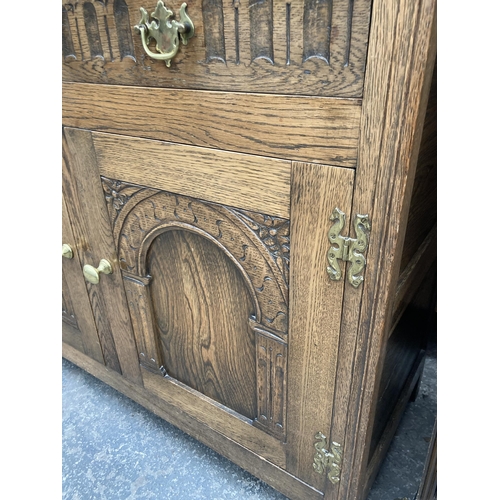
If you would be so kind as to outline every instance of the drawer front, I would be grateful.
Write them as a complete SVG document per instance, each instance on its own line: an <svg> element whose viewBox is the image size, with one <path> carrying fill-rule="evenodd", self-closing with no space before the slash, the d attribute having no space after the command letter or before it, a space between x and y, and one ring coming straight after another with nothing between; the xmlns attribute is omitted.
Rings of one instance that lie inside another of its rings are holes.
<svg viewBox="0 0 500 500"><path fill-rule="evenodd" d="M195 26L195 34L186 45L182 45L168 68L164 62L147 56L139 34L134 29L141 19L140 7L151 14L156 6L156 0L99 0L73 1L62 0L63 52L63 81L177 88L345 97L362 97L371 4L370 0L314 0L250 0L244 3L237 0L189 0L187 11ZM178 20L182 0L169 0L164 2ZM150 47L153 52L155 43L151 42Z"/></svg>

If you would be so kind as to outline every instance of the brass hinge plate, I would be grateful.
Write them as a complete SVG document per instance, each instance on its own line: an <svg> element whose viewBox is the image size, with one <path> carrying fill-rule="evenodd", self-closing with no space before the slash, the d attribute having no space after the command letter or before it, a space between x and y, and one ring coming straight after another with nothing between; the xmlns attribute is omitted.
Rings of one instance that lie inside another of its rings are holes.
<svg viewBox="0 0 500 500"><path fill-rule="evenodd" d="M345 225L345 214L336 207L329 219L334 222L328 232L328 238L332 246L330 248L327 253L328 264L327 271L331 279L338 282L342 276L342 271L340 267L339 261L351 262L351 264L347 272L348 281L356 288L361 284L364 279L362 274L366 264L366 260L363 254L367 249L370 226L368 215L363 215L357 214L353 223L356 238L352 238L339 235Z"/></svg>
<svg viewBox="0 0 500 500"><path fill-rule="evenodd" d="M316 452L314 459L313 467L314 471L322 475L326 473L328 478L333 484L337 484L340 480L340 476L343 454L342 446L338 443L332 441L329 452L328 448L326 436L320 432L317 432L314 438L318 441L314 445Z"/></svg>

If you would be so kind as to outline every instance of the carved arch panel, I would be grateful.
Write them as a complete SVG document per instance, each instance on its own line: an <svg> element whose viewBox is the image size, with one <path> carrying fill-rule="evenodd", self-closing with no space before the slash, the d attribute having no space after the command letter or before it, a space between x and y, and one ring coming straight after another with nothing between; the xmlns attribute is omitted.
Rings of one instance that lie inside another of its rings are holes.
<svg viewBox="0 0 500 500"><path fill-rule="evenodd" d="M247 321L253 335L255 352L255 396L257 409L254 424L279 438L284 438L286 414L286 374L288 331L288 286L289 220L240 210L175 194L103 178L103 184L113 229L142 366L164 376L170 376L162 350L160 335L154 312L151 283L156 279L151 273L148 255L154 241L166 231L181 231L207 240L221 251L236 269L247 289L252 307Z"/></svg>

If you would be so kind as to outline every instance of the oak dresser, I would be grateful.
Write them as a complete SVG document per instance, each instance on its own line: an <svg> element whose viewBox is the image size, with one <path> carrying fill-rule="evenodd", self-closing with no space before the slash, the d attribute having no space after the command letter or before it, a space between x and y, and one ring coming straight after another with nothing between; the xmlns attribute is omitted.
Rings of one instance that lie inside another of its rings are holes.
<svg viewBox="0 0 500 500"><path fill-rule="evenodd" d="M64 357L254 474L291 499L361 500L366 496L409 399L416 393L423 366L427 318L435 287L436 249L436 89L435 0L188 0L62 0L63 177L62 352Z"/></svg>

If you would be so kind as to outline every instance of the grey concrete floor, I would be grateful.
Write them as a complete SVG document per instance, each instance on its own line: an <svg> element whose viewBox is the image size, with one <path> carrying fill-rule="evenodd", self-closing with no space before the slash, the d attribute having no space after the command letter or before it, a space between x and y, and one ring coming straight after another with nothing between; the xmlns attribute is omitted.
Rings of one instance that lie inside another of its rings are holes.
<svg viewBox="0 0 500 500"><path fill-rule="evenodd" d="M241 500L287 500L284 496L236 465L69 362L63 359L62 368L62 499L67 500L203 499L218 500L237 498ZM417 400L408 406L386 459L369 495L368 500L393 500L404 497L413 500L419 486L437 409L437 358L435 349L431 348L426 358L421 388Z"/></svg>

